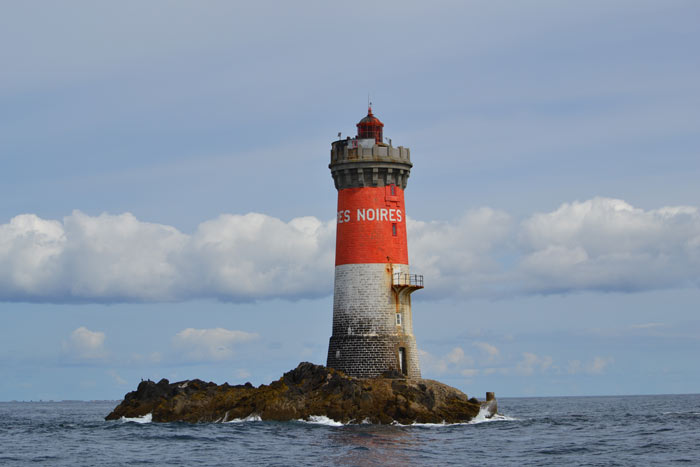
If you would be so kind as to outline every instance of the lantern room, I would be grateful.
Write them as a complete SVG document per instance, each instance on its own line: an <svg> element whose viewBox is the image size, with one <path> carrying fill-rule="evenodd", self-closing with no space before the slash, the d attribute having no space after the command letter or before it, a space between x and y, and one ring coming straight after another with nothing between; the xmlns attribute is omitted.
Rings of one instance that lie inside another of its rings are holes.
<svg viewBox="0 0 700 467"><path fill-rule="evenodd" d="M369 105L367 116L362 119L357 125L357 139L374 139L376 143L383 143L383 128L384 124L376 117L373 115L371 107Z"/></svg>

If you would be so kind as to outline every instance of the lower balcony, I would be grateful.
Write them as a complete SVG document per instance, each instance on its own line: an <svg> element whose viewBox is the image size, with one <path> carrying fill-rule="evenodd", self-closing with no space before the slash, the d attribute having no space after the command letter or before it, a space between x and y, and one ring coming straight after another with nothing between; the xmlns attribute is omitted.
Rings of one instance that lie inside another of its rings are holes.
<svg viewBox="0 0 700 467"><path fill-rule="evenodd" d="M416 290L424 288L423 275L400 273L394 273L392 281L392 288L398 293L404 292L411 293Z"/></svg>

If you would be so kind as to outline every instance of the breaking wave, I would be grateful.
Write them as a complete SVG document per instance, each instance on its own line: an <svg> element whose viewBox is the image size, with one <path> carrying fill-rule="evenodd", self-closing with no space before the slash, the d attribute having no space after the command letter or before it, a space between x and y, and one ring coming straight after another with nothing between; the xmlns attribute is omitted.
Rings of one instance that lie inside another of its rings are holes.
<svg viewBox="0 0 700 467"><path fill-rule="evenodd" d="M472 425L491 422L504 421L517 421L518 419L497 413L490 417L488 417L488 410L482 407L477 415L473 419L468 422L450 423L443 422L441 423L414 423L410 425L400 425L403 426L438 427L462 425ZM401 424L395 423L393 425L399 425Z"/></svg>
<svg viewBox="0 0 700 467"><path fill-rule="evenodd" d="M143 424L146 423L151 423L152 421L152 413L148 413L148 414L138 417L122 417L121 416L120 421L125 422L130 422Z"/></svg>
<svg viewBox="0 0 700 467"><path fill-rule="evenodd" d="M252 414L244 418L238 418L227 421L222 422L224 423L233 423L254 422L258 422L262 421L260 415L256 414Z"/></svg>
<svg viewBox="0 0 700 467"><path fill-rule="evenodd" d="M299 422L315 424L330 426L342 426L346 425L341 422L336 421L326 416L321 415L317 416L311 415L313 416L309 416L308 420L298 419Z"/></svg>
<svg viewBox="0 0 700 467"><path fill-rule="evenodd" d="M483 409L470 422L450 423L422 423L402 424L395 421L391 424L393 426L412 427L439 427L459 425L471 425L490 422L503 421L516 421L516 418L500 414L496 414L488 419L488 412ZM320 425L335 427L350 425L354 423L345 424L323 415L312 415L307 420L301 419L296 420L297 422ZM228 423L260 422L262 419L259 414L251 414L243 418L237 418L230 420L226 420L226 415L221 422L221 419L216 422ZM143 424L152 422L152 413L147 414L139 417L121 417L119 421ZM366 419L359 424L371 424L370 420Z"/></svg>
<svg viewBox="0 0 700 467"><path fill-rule="evenodd" d="M464 424L477 424L489 422L504 421L517 421L517 418L511 417L501 414L494 414L491 418L486 418L485 414L481 410L475 418Z"/></svg>
<svg viewBox="0 0 700 467"><path fill-rule="evenodd" d="M422 423L402 424L395 421L390 425L395 426L410 427L414 426L419 427L439 427L461 425L471 425L490 422L503 421L517 421L518 419L501 414L496 414L489 418L487 409L482 408L478 414L470 422L450 423L443 422L441 423ZM311 416L306 420L298 418L298 422L336 427L357 424L353 422L345 424L323 415ZM367 418L358 423L361 425L372 424Z"/></svg>

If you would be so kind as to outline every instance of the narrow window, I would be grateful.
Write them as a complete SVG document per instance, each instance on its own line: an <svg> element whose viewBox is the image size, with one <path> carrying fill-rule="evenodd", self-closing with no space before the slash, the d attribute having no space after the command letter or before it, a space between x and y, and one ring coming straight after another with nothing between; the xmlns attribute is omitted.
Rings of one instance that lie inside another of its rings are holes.
<svg viewBox="0 0 700 467"><path fill-rule="evenodd" d="M390 185L390 190L391 196L395 196L395 185L393 184Z"/></svg>
<svg viewBox="0 0 700 467"><path fill-rule="evenodd" d="M335 359L340 358L340 350L336 350L335 356L337 358Z"/></svg>
<svg viewBox="0 0 700 467"><path fill-rule="evenodd" d="M397 236L397 225L396 223L392 223L392 234L393 236Z"/></svg>
<svg viewBox="0 0 700 467"><path fill-rule="evenodd" d="M396 324L397 326L401 326L402 324L401 313L397 313L396 316Z"/></svg>

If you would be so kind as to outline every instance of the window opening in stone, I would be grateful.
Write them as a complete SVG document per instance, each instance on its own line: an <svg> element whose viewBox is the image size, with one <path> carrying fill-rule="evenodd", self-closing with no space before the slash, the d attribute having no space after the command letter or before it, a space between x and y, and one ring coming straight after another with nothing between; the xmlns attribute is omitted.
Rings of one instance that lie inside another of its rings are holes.
<svg viewBox="0 0 700 467"><path fill-rule="evenodd" d="M390 190L391 196L395 196L395 185L393 184L390 185Z"/></svg>
<svg viewBox="0 0 700 467"><path fill-rule="evenodd" d="M393 236L397 236L397 225L396 223L392 223L392 234Z"/></svg>
<svg viewBox="0 0 700 467"><path fill-rule="evenodd" d="M396 325L401 326L402 324L401 313L397 313L396 316Z"/></svg>

